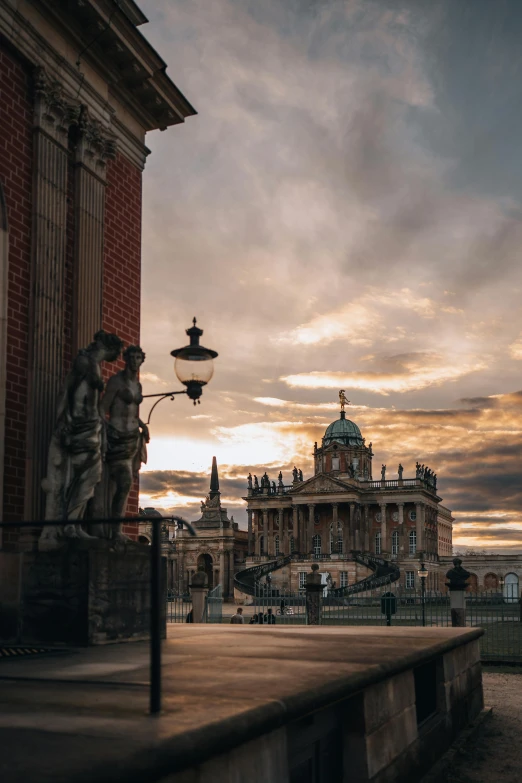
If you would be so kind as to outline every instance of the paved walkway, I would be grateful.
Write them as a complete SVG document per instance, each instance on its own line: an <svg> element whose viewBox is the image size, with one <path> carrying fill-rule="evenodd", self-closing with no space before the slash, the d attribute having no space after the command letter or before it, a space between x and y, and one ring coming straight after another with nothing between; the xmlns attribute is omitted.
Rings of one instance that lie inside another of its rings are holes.
<svg viewBox="0 0 522 783"><path fill-rule="evenodd" d="M473 739L458 756L454 768L448 772L441 783L519 783L522 779L522 674L519 669L510 670L506 668L498 672L490 666L483 675L485 705L493 708L493 716L484 725Z"/></svg>

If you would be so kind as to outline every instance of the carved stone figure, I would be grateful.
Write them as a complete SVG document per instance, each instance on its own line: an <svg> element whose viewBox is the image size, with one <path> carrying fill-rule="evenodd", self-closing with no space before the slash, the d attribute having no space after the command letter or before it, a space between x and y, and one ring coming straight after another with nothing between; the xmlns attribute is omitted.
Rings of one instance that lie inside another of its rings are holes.
<svg viewBox="0 0 522 783"><path fill-rule="evenodd" d="M143 399L141 384L138 379L139 369L145 359L145 354L139 346L130 345L124 352L125 369L118 372L109 379L100 407L100 413L103 419L106 442L105 462L102 480L96 489L93 507L94 511L93 516L100 518L124 519L129 494L135 477L137 477L142 463L146 463L147 457L146 445L149 441L149 433L147 425L139 419L139 406ZM103 526L93 524L93 532L100 537L129 540L122 532L122 523Z"/></svg>
<svg viewBox="0 0 522 783"><path fill-rule="evenodd" d="M384 480L385 480L386 469L386 465L383 464L381 468L381 479Z"/></svg>
<svg viewBox="0 0 522 783"><path fill-rule="evenodd" d="M283 478L282 471L280 471L278 475L278 486L281 487L283 486Z"/></svg>
<svg viewBox="0 0 522 783"><path fill-rule="evenodd" d="M293 471L293 481L296 482L298 481L298 471L296 467L297 466L294 466Z"/></svg>
<svg viewBox="0 0 522 783"><path fill-rule="evenodd" d="M248 480L247 478L248 484L248 489L252 489L252 475L250 472L248 475Z"/></svg>
<svg viewBox="0 0 522 783"><path fill-rule="evenodd" d="M398 470L398 474L399 480L402 480L403 478L403 468L402 464L399 463Z"/></svg>
<svg viewBox="0 0 522 783"><path fill-rule="evenodd" d="M62 537L71 538L91 538L80 526L88 505L102 476L102 421L99 410L99 396L104 387L100 366L102 361L114 361L119 357L123 344L118 336L101 330L94 337L94 341L85 349L80 350L65 381L65 388L59 401L55 428L49 448L47 476L41 483L46 495L45 520L63 520L64 526L50 526L43 529L39 542L40 550L52 549L60 546Z"/></svg>
<svg viewBox="0 0 522 783"><path fill-rule="evenodd" d="M257 492L259 489L259 484L258 479L256 475L254 475L254 488Z"/></svg>
<svg viewBox="0 0 522 783"><path fill-rule="evenodd" d="M272 481L272 490L273 494L276 494L277 491L275 481Z"/></svg>
<svg viewBox="0 0 522 783"><path fill-rule="evenodd" d="M301 482L303 482L303 474L302 470L299 470L298 474L300 483Z"/></svg>

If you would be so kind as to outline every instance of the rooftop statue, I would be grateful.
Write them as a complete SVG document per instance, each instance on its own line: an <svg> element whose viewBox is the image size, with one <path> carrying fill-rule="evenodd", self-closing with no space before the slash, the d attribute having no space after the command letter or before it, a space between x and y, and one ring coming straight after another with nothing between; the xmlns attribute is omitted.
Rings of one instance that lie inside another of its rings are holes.
<svg viewBox="0 0 522 783"><path fill-rule="evenodd" d="M350 402L347 398L344 390L340 390L339 393L339 399L341 408L341 412L345 410L345 406L350 404Z"/></svg>
<svg viewBox="0 0 522 783"><path fill-rule="evenodd" d="M93 342L86 348L79 351L66 378L63 392L59 400L55 427L49 447L47 475L41 484L46 495L45 520L63 520L64 525L44 527L39 540L39 548L43 550L60 547L62 538L92 538L81 528L81 521L85 516L87 505L94 495L95 489L102 476L102 431L103 423L99 410L99 396L104 387L100 365L102 361L116 361L124 345L117 335L100 330L95 334Z"/></svg>
<svg viewBox="0 0 522 783"><path fill-rule="evenodd" d="M252 489L252 474L250 473L249 472L247 481L248 483L248 489Z"/></svg>

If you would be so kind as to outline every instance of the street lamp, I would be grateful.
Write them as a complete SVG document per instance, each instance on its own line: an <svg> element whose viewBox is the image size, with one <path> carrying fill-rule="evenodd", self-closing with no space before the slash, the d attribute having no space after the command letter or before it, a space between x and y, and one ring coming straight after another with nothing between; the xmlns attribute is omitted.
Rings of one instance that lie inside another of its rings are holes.
<svg viewBox="0 0 522 783"><path fill-rule="evenodd" d="M422 626L426 626L425 609L425 590L426 580L428 576L428 570L425 565L423 560L420 561L420 567L418 571L418 575L421 581L421 596L422 618Z"/></svg>
<svg viewBox="0 0 522 783"><path fill-rule="evenodd" d="M200 402L203 387L211 380L214 370L213 361L218 355L216 351L203 347L198 343L203 332L197 325L196 318L193 318L193 326L185 331L190 339L189 345L171 351L171 355L175 358L174 369L179 380L187 388L183 390L157 394L144 395L144 398L159 398L150 411L147 424L149 424L152 413L157 404L167 398L173 400L175 395L186 394L192 399L195 405Z"/></svg>

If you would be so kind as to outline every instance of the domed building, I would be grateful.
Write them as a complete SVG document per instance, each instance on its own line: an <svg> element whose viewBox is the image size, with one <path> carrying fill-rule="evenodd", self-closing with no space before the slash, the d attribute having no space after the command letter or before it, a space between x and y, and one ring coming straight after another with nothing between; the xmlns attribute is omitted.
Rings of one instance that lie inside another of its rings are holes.
<svg viewBox="0 0 522 783"><path fill-rule="evenodd" d="M265 472L261 479L249 475L247 501L248 531L248 566L270 561L279 556L293 554L292 561L273 573L272 584L291 591L303 588L310 561L319 561L324 579L340 587L352 584L369 575L369 570L355 559L354 552L373 554L398 563L403 587L416 587L418 566L421 555L428 564L452 553L452 513L440 503L442 499L437 493L437 476L427 467L417 463L415 477L405 478L400 464L394 476L389 476L385 464L379 469L379 478L374 478L372 466L373 455L372 443L367 444L357 424L346 417L344 409L345 402L341 401L341 415L327 427L320 446L314 445L314 475L306 479L300 470L294 468L291 482L286 484L280 471L276 482ZM432 568L433 588L439 588L437 569Z"/></svg>

